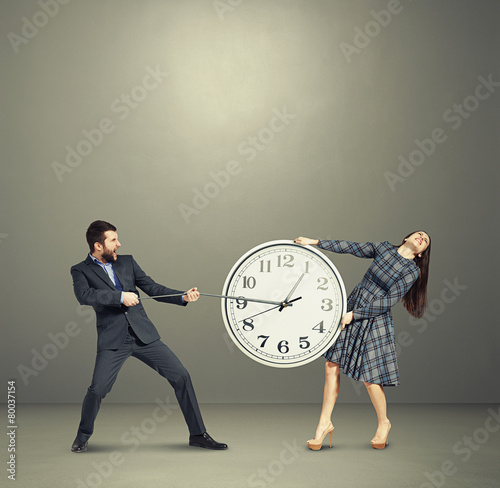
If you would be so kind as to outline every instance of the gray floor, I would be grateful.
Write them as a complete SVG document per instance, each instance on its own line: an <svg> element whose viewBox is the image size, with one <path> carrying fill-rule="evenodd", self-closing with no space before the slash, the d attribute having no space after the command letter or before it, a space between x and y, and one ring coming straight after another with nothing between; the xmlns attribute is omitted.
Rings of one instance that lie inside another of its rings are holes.
<svg viewBox="0 0 500 488"><path fill-rule="evenodd" d="M129 405L103 404L87 454L74 454L70 450L79 418L80 405L19 405L17 415L17 484L7 485L6 473L0 482L2 486L67 488L128 487L292 487L405 488L455 487L482 488L500 487L500 409L498 405L391 405L389 415L393 425L387 449L379 451L371 449L369 443L377 425L371 405L337 404L334 414L334 447L315 452L309 450L304 442L313 435L319 411L319 405L201 405L209 433L216 439L229 444L229 450L218 452L188 447L187 430L177 406L167 405Z"/></svg>

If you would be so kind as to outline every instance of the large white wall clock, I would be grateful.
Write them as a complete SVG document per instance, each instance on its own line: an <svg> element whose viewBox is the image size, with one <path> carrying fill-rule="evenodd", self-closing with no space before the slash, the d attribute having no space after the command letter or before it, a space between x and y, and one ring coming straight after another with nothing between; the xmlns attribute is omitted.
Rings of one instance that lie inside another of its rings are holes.
<svg viewBox="0 0 500 488"><path fill-rule="evenodd" d="M288 368L300 366L310 362L320 356L334 343L340 332L340 321L346 309L346 292L341 276L331 261L316 248L297 244L290 240L278 240L264 243L253 248L238 260L227 276L222 293L222 314L227 331L237 347L253 360L272 367Z"/></svg>

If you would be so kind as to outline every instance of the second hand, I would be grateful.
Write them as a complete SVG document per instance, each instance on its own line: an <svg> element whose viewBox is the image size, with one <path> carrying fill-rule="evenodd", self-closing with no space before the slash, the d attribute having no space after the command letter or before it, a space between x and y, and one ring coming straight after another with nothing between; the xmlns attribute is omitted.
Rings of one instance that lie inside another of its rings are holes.
<svg viewBox="0 0 500 488"><path fill-rule="evenodd" d="M268 309L241 320L237 321L240 322L250 319L278 308L282 309L283 305L284 304L281 304ZM291 303L296 301L302 299L302 297L297 297L299 298L296 298L287 303L287 306Z"/></svg>

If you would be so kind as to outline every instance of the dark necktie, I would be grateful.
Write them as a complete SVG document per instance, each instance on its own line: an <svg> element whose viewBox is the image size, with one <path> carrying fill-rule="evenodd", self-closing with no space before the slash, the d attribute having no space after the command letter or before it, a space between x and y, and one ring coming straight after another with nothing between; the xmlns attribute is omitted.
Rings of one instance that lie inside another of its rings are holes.
<svg viewBox="0 0 500 488"><path fill-rule="evenodd" d="M119 280L112 266L111 265L111 269L114 277L115 287L116 287L118 291L123 291L123 289Z"/></svg>

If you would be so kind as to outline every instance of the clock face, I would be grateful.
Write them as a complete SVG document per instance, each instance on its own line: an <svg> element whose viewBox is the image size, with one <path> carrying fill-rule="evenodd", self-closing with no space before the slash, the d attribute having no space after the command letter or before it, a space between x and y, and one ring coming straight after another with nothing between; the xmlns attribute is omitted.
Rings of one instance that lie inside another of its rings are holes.
<svg viewBox="0 0 500 488"><path fill-rule="evenodd" d="M303 246L287 240L281 240L264 243L252 249L239 259L228 275L221 294L244 299L222 299L222 314L227 331L234 342L244 353L257 362L275 367L296 367L314 360L333 344L341 330L340 321L346 309L346 293L341 277L334 265L321 252L310 246ZM272 304L248 301L243 298L277 302ZM284 308L279 305L286 300L291 303Z"/></svg>

